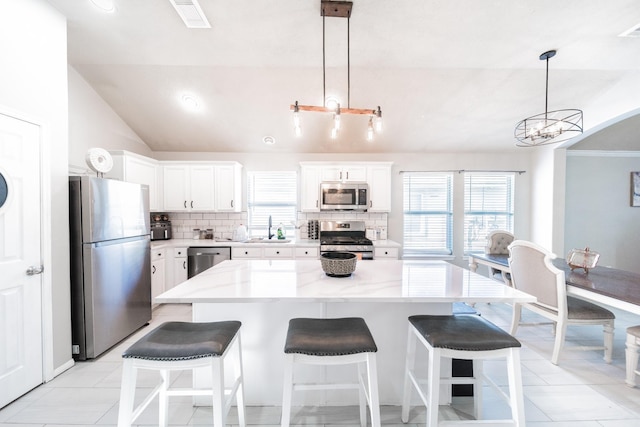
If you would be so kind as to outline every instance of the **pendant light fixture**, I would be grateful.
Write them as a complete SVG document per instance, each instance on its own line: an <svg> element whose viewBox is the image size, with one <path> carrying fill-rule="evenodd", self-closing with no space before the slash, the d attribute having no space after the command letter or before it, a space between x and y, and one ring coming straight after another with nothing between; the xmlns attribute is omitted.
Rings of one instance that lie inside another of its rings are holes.
<svg viewBox="0 0 640 427"><path fill-rule="evenodd" d="M369 121L366 130L366 139L369 141L373 140L375 134L382 132L382 112L380 106L372 109L356 109L350 107L350 61L349 24L353 3L349 1L337 1L321 0L321 14L323 21L323 94L322 98L326 104L326 73L325 48L325 17L332 17L347 18L347 107L343 108L339 103L331 106L325 104L324 106L300 105L297 101L289 107L293 113L294 131L297 137L302 135L300 115L300 111L327 113L332 114L333 119L331 125L330 135L332 139L336 139L341 126L341 117L343 114L356 115L364 115L369 116Z"/></svg>
<svg viewBox="0 0 640 427"><path fill-rule="evenodd" d="M551 50L540 54L539 60L546 60L546 81L545 104L545 112L527 118L521 121L516 125L514 133L517 140L516 146L523 147L532 147L562 142L567 140L583 132L583 111L576 109L568 109L548 111L548 103L549 59L556 55L556 50Z"/></svg>

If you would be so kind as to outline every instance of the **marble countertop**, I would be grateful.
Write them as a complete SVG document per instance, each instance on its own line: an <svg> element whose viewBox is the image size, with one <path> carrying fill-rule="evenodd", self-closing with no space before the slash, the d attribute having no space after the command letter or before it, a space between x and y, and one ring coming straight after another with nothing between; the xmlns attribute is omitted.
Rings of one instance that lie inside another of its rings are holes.
<svg viewBox="0 0 640 427"><path fill-rule="evenodd" d="M343 278L328 277L323 271L319 260L229 260L221 263L159 295L154 302L161 303L260 302L294 301L299 302L434 302L438 303L459 302L533 302L534 298L501 283L443 261L422 261L390 260L358 261L355 272L349 277Z"/></svg>

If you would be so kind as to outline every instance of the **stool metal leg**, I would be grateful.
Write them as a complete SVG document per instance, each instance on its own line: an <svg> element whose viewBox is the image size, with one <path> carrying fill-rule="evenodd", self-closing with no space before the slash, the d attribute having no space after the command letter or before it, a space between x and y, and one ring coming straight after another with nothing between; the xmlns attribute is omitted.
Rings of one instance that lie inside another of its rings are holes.
<svg viewBox="0 0 640 427"><path fill-rule="evenodd" d="M626 384L631 387L636 387L636 377L638 366L638 362L640 358L640 348L637 337L627 333L625 354L626 358Z"/></svg>
<svg viewBox="0 0 640 427"><path fill-rule="evenodd" d="M281 419L281 427L288 427L290 423L291 402L292 398L293 384L293 372L294 354L285 354L285 364L283 386L283 399Z"/></svg>
<svg viewBox="0 0 640 427"><path fill-rule="evenodd" d="M476 420L480 420L483 416L482 412L483 396L483 386L482 382L483 376L483 360L473 360L473 377L474 375L473 385L474 416Z"/></svg>
<svg viewBox="0 0 640 427"><path fill-rule="evenodd" d="M413 386L411 382L411 373L415 366L416 346L417 338L413 332L413 328L410 324L408 331L407 348L405 364L405 372L403 392L402 408L401 419L403 423L407 423L409 418L410 403Z"/></svg>
<svg viewBox="0 0 640 427"><path fill-rule="evenodd" d="M237 356L234 360L234 369L235 377L239 379L239 383L238 388L236 392L236 402L238 414L239 426L244 427L246 426L245 410L244 401L244 388L243 386L244 380L242 364L241 343L240 336L238 335L236 344L237 346Z"/></svg>
<svg viewBox="0 0 640 427"><path fill-rule="evenodd" d="M512 412L512 417L515 423L516 427L525 427L525 423L524 402L521 371L520 348L510 348L507 358L507 363L508 375L510 404Z"/></svg>
<svg viewBox="0 0 640 427"><path fill-rule="evenodd" d="M427 404L427 414L426 427L436 427L438 423L439 392L440 390L440 372L441 374L440 366L442 357L440 349L434 348L430 348L428 358L429 358L427 396L428 401Z"/></svg>
<svg viewBox="0 0 640 427"><path fill-rule="evenodd" d="M123 365L123 371L119 406L118 427L131 427L134 406L135 391L137 375L137 369L133 367L133 360L125 359Z"/></svg>
<svg viewBox="0 0 640 427"><path fill-rule="evenodd" d="M368 363L366 364L367 366L362 366L366 363L357 363L358 379L359 405L360 423L361 427L366 427L367 421L367 412L366 403L367 399L365 386L363 378L363 374L365 373L365 369L368 369Z"/></svg>
<svg viewBox="0 0 640 427"><path fill-rule="evenodd" d="M376 353L367 353L367 372L368 380L369 402L369 407L371 414L371 419L372 427L381 427L380 411L377 376L377 368ZM366 426L366 417L364 422Z"/></svg>
<svg viewBox="0 0 640 427"><path fill-rule="evenodd" d="M168 390L170 383L170 371L166 369L163 369L159 371L161 378L162 383L158 393L159 401L159 427L168 427L168 402L169 398L168 394Z"/></svg>

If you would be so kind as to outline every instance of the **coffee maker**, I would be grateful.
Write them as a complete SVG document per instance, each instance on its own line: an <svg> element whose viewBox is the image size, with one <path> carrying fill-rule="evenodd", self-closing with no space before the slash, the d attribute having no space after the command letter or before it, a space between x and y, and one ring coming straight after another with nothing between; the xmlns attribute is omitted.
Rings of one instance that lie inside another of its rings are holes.
<svg viewBox="0 0 640 427"><path fill-rule="evenodd" d="M171 222L167 214L151 214L150 231L150 237L152 241L157 240L168 240L172 238L172 231Z"/></svg>

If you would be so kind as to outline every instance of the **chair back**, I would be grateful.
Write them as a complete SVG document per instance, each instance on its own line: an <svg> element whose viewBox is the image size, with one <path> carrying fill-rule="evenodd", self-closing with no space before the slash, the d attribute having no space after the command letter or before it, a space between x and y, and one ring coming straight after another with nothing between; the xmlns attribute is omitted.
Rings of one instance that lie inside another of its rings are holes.
<svg viewBox="0 0 640 427"><path fill-rule="evenodd" d="M503 230L494 230L487 235L487 239L485 249L485 254L495 254L508 255L509 253L508 246L513 242L515 238L513 234L507 231Z"/></svg>
<svg viewBox="0 0 640 427"><path fill-rule="evenodd" d="M536 304L555 311L560 315L566 314L567 307L566 286L564 272L553 265L551 261L556 258L554 254L531 242L520 240L514 240L509 247L509 263L513 287L538 298Z"/></svg>

